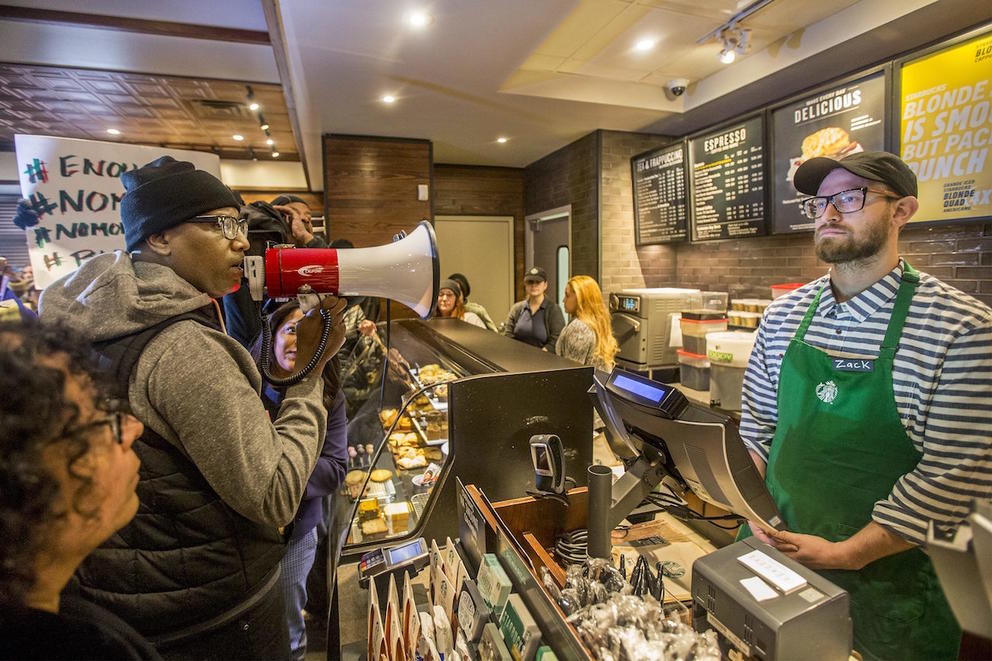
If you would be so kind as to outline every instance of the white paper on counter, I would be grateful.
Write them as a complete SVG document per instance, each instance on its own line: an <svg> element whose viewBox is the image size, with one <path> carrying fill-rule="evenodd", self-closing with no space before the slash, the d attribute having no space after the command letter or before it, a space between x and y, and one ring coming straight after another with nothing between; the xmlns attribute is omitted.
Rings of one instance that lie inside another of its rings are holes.
<svg viewBox="0 0 992 661"><path fill-rule="evenodd" d="M756 601L760 602L775 598L778 594L773 588L763 581L760 577L755 576L747 579L741 579L740 582L745 589L754 597Z"/></svg>
<svg viewBox="0 0 992 661"><path fill-rule="evenodd" d="M681 328L681 313L671 313L671 326L669 348L681 348L683 345L683 340Z"/></svg>

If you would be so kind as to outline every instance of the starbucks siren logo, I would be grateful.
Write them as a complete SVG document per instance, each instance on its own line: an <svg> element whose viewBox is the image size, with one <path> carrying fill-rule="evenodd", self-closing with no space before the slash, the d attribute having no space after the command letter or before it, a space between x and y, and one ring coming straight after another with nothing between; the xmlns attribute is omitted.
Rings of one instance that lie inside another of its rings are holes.
<svg viewBox="0 0 992 661"><path fill-rule="evenodd" d="M818 384L815 390L816 396L825 403L830 404L834 401L838 393L838 389L835 383L832 381L822 382Z"/></svg>

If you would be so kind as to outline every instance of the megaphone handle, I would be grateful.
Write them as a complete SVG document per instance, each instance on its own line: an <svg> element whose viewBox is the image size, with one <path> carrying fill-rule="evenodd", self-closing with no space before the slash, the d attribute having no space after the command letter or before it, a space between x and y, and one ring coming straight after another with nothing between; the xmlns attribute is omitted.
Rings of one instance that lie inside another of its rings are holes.
<svg viewBox="0 0 992 661"><path fill-rule="evenodd" d="M263 377L272 385L276 387L287 387L300 382L312 372L320 361L327 346L327 342L332 328L333 322L330 312L322 308L319 310L322 320L322 327L320 339L315 352L308 363L299 371L285 378L273 377L269 370L272 352L272 345L271 330L266 322L262 324L261 370Z"/></svg>

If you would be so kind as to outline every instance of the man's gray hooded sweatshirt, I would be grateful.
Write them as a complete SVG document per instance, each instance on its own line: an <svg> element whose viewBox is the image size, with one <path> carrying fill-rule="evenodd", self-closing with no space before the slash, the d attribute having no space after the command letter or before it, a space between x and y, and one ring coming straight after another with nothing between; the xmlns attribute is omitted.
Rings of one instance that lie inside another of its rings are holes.
<svg viewBox="0 0 992 661"><path fill-rule="evenodd" d="M271 422L259 396L262 380L248 351L220 330L213 301L167 267L133 260L123 252L97 256L46 289L41 302L41 322L65 322L82 331L101 352L179 315L190 317L167 325L144 345L127 382L128 397L133 414L145 424L145 432L134 447L142 462L138 491L140 507L136 518L87 559L74 577L84 596L111 610L149 637L160 637L239 613L271 591L284 549L279 529L292 521L324 439L327 414L322 404L322 379L313 376L288 389L277 418Z"/></svg>

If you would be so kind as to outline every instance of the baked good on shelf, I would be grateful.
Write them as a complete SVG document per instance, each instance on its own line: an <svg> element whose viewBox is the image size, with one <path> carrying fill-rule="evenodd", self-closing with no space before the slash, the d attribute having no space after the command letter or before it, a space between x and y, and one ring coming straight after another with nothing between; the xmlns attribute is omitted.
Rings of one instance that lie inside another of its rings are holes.
<svg viewBox="0 0 992 661"><path fill-rule="evenodd" d="M387 469L376 469L371 472L370 479L375 482L384 482L390 479L393 475L391 471Z"/></svg>

